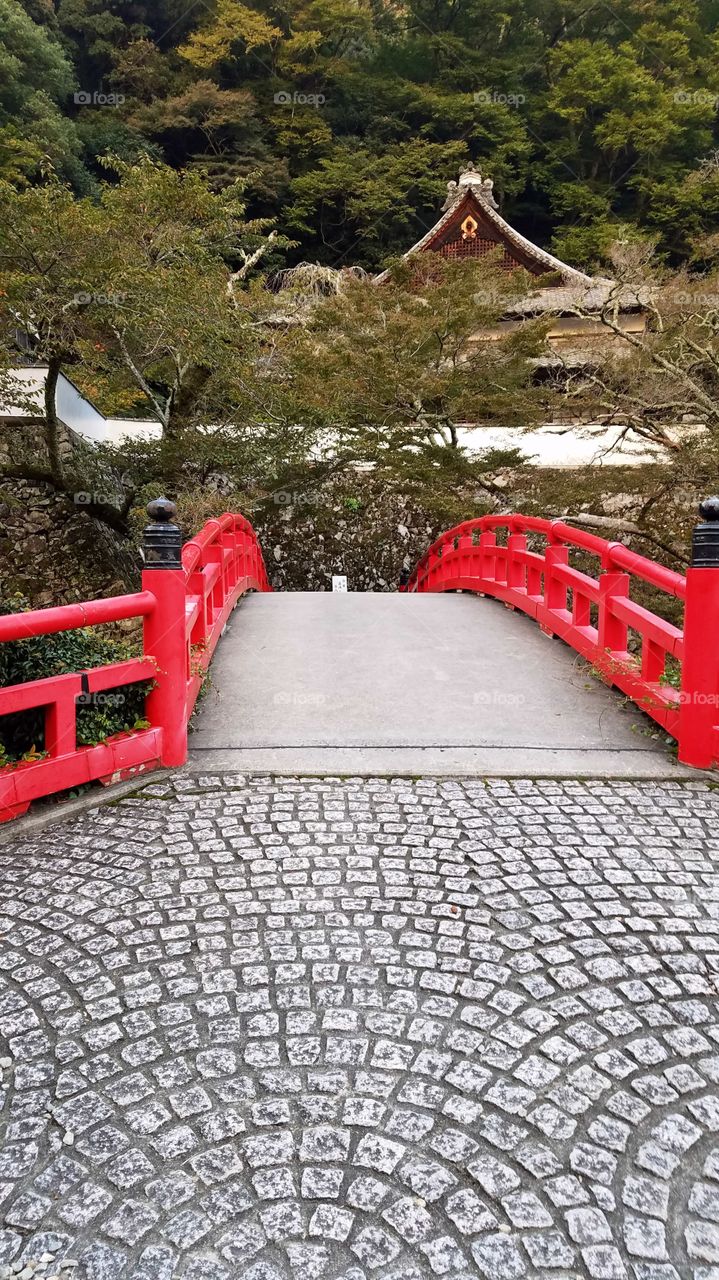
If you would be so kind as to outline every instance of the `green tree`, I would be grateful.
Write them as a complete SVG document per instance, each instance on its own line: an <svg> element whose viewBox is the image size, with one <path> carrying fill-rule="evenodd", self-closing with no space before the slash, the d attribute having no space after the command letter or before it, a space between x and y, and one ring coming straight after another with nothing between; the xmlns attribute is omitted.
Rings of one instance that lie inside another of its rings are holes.
<svg viewBox="0 0 719 1280"><path fill-rule="evenodd" d="M166 50L180 42L192 24L192 6L188 6L185 0L112 0L111 5L105 0L59 0L57 11L57 25L73 51L74 59L83 87L89 90L101 88L104 79L113 69L124 52L133 42L146 39Z"/></svg>
<svg viewBox="0 0 719 1280"><path fill-rule="evenodd" d="M81 144L84 167L101 178L95 157L110 151L128 160L146 151L178 168L204 165L216 189L246 177L250 214L278 219L299 241L295 260L354 261L370 268L405 250L435 218L444 181L470 157L491 174L503 210L519 229L579 265L593 266L602 258L621 223L660 231L660 251L676 264L687 256L695 229L711 230L714 211L697 200L692 177L719 145L717 48L719 16L714 0L609 0L597 6L578 0L413 0L402 6L378 6L370 0L289 0L278 8L247 0L215 0L189 7L181 0L59 0L56 13L48 0L5 0L51 42L60 32L82 90L118 91L126 100L116 108L72 107L63 138L40 111L35 130L47 138L43 153ZM14 178L37 171L38 152L29 133L0 120L0 165Z"/></svg>
<svg viewBox="0 0 719 1280"><path fill-rule="evenodd" d="M211 70L230 58L235 45L240 43L248 53L255 48L271 47L282 34L279 28L275 26L259 11L236 0L217 0L215 11L209 24L192 33L186 43L178 52L202 72Z"/></svg>
<svg viewBox="0 0 719 1280"><path fill-rule="evenodd" d="M12 181L39 179L44 154L78 186L104 174L96 158L110 152L130 161L145 151L177 168L205 167L216 190L245 177L249 217L270 217L298 241L295 261L354 262L373 269L408 248L434 221L445 181L470 158L491 174L502 210L520 230L576 264L594 268L623 224L659 232L659 250L674 266L688 257L696 233L710 233L717 215L712 200L702 201L697 175L719 146L717 122L719 11L713 0L522 0L408 0L404 6L379 6L371 0L288 0L278 8L253 0L212 0L190 7L181 0L30 0L0 0L6 13L45 50L4 70L6 83L25 85L24 106L12 104L0 119L0 168ZM72 103L47 62L48 48L61 57L58 34L72 59L74 79L84 92L117 91L125 100L113 109Z"/></svg>
<svg viewBox="0 0 719 1280"><path fill-rule="evenodd" d="M75 85L73 69L58 41L49 30L35 22L16 0L0 0L0 177L15 182L28 181L38 177L44 165L51 163L65 176L77 184L83 184L84 176L79 159L80 143L73 125L62 109Z"/></svg>
<svg viewBox="0 0 719 1280"><path fill-rule="evenodd" d="M555 251L580 263L595 263L616 236L618 224L629 220L654 226L669 192L678 189L699 158L712 149L716 112L717 76L714 57L716 16L696 3L679 4L674 0L644 0L639 6L605 6L572 24L570 38L560 41L547 57L547 83L532 114L534 127L545 143L539 179L547 186L558 227L554 239Z"/></svg>
<svg viewBox="0 0 719 1280"><path fill-rule="evenodd" d="M162 145L166 157L176 163L183 159L190 163L197 163L215 179L220 175L222 180L218 185L225 185L233 173L236 178L246 171L258 153L261 130L256 111L256 103L251 93L243 89L229 90L221 89L211 80L198 80L190 83L181 91L139 106L129 119L139 133L158 140Z"/></svg>
<svg viewBox="0 0 719 1280"><path fill-rule="evenodd" d="M104 390L123 391L134 409L155 418L181 454L181 433L202 424L221 427L233 413L232 383L256 337L256 327L243 285L270 242L263 227L245 223L241 191L235 187L214 195L199 173L182 174L146 159L135 165L117 163L118 182L103 184L100 201L74 199L71 190L57 180L19 193L7 183L0 185L0 318L6 380L10 378L19 335L31 335L34 359L47 367L44 409L48 463L31 472L65 494L91 487L73 469L87 463L84 453L68 463L62 449L62 428L55 408L57 380L62 372L73 369L79 382L101 398ZM125 532L131 492L116 506L102 502L85 509ZM17 474L27 474L26 464L18 463Z"/></svg>
<svg viewBox="0 0 719 1280"><path fill-rule="evenodd" d="M546 327L538 322L502 329L502 320L512 303L527 291L528 277L507 274L493 260L449 262L434 255L420 255L393 263L389 274L381 283L347 274L340 289L311 309L305 323L294 325L274 353L276 381L286 389L286 414L310 424L332 458L373 463L410 463L419 456L435 458L448 448L461 456L461 424L526 425L542 410L531 388L530 356L540 353ZM291 309L291 293L285 305Z"/></svg>

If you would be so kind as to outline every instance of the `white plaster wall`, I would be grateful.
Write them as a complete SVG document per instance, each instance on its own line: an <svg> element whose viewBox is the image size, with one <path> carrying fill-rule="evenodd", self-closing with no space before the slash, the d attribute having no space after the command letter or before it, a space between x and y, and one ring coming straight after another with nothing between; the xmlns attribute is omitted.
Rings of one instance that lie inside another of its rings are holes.
<svg viewBox="0 0 719 1280"><path fill-rule="evenodd" d="M105 429L106 419L80 392L77 388L61 374L57 384L56 405L58 416L64 424L92 443L101 443L105 441Z"/></svg>
<svg viewBox="0 0 719 1280"><path fill-rule="evenodd" d="M615 425L608 427L604 425L570 426L566 424L548 424L529 431L513 428L461 428L460 442L466 448L483 452L493 449L517 449L529 463L542 467L573 468L590 465L599 466L637 466L668 461L669 453L630 430L622 439L623 427Z"/></svg>
<svg viewBox="0 0 719 1280"><path fill-rule="evenodd" d="M105 439L107 443L116 444L123 440L154 439L160 439L162 435L162 427L156 420L136 420L109 418L105 420Z"/></svg>
<svg viewBox="0 0 719 1280"><path fill-rule="evenodd" d="M132 420L117 418L106 418L74 385L71 381L61 374L58 380L56 398L56 408L59 420L83 438L93 443L118 443L124 439L151 439L160 438L162 431L159 423L153 420ZM25 418L36 409L42 414L45 380L47 369L40 367L27 367L13 370L12 377L16 384L19 403L0 403L0 419Z"/></svg>

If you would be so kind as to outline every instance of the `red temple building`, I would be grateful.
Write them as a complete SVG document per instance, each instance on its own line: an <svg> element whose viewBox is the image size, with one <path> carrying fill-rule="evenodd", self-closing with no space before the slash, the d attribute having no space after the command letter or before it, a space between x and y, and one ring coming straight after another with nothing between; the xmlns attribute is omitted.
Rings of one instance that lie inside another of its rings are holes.
<svg viewBox="0 0 719 1280"><path fill-rule="evenodd" d="M516 231L500 214L493 192L493 182L472 165L461 173L457 182L451 181L440 218L432 228L405 253L405 259L417 253L434 252L448 259L474 259L493 254L508 271L523 269L538 279L537 289L512 304L497 328L498 333L519 324L524 319L541 315L553 317L547 339L559 362L559 352L565 361L584 364L598 341L611 343L616 340L601 322L601 310L616 289L615 283L605 277L592 277L560 260ZM644 312L638 298L623 291L618 321L628 331L642 332L645 325ZM376 284L388 278L386 271L376 277ZM482 333L478 338L487 339L492 334Z"/></svg>

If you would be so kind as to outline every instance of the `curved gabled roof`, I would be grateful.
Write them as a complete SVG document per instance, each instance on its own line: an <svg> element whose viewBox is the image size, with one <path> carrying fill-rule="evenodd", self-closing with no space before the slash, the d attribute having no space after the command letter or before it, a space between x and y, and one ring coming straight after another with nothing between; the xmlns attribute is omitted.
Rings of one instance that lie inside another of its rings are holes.
<svg viewBox="0 0 719 1280"><path fill-rule="evenodd" d="M561 284L586 286L592 284L592 278L545 251L515 230L499 213L493 194L493 183L471 165L460 174L459 182L449 182L447 199L438 222L403 255L406 259L417 252L436 251L447 257L481 257L501 246L504 250L503 265L521 267L538 276L556 272L561 278ZM386 270L375 278L375 283L380 283L388 277Z"/></svg>

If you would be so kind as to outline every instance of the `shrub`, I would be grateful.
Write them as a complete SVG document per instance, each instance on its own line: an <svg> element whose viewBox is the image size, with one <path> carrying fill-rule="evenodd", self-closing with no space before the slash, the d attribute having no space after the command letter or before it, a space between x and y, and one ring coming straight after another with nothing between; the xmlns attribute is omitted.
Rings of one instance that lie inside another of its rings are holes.
<svg viewBox="0 0 719 1280"><path fill-rule="evenodd" d="M137 656L137 647L131 641L111 639L98 633L93 627L0 644L0 686L4 687L62 674L82 671ZM144 701L152 683L144 682L121 686L98 695L85 695L76 702L77 745L93 745L116 733L144 726ZM0 764L41 754L44 749L44 707L0 717ZM1 613L25 612L30 606L24 597L17 595L2 603Z"/></svg>

